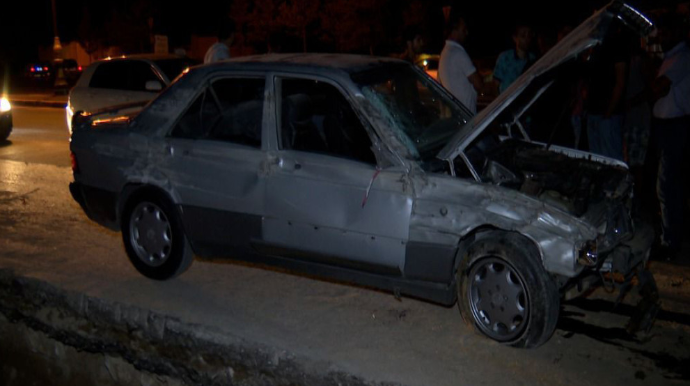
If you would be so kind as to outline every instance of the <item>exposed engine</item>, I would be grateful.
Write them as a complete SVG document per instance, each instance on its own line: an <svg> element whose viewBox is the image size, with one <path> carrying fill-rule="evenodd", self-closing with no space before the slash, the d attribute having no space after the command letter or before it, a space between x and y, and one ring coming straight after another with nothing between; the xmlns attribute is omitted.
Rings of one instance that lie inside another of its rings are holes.
<svg viewBox="0 0 690 386"><path fill-rule="evenodd" d="M512 188L533 196L560 208L578 217L585 215L591 207L608 200L620 203L626 201L630 194L632 187L631 177L625 168L608 165L585 159L577 159L546 149L539 145L509 139L500 144L487 153L481 176L484 181Z"/></svg>

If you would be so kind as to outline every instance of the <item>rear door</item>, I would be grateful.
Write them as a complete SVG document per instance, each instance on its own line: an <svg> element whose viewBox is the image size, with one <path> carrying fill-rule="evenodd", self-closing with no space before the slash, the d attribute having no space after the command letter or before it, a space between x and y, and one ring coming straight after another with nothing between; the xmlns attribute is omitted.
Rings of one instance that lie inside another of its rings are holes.
<svg viewBox="0 0 690 386"><path fill-rule="evenodd" d="M251 241L261 236L261 218L264 214L264 203L266 183L265 173L261 173L261 166L266 157L262 147L265 78L261 76L239 78L225 77L211 81L184 112L167 137L161 168L178 194L182 208L185 231L198 254L209 256L230 256L239 249L248 248Z"/></svg>

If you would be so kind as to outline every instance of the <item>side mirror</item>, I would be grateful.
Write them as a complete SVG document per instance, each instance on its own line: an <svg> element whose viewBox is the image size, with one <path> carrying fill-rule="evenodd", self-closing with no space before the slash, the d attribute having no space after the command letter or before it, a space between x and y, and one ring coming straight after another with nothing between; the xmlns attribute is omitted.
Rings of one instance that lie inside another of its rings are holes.
<svg viewBox="0 0 690 386"><path fill-rule="evenodd" d="M164 88L163 87L160 81L156 80L150 80L146 82L145 86L145 90L148 91L160 91Z"/></svg>

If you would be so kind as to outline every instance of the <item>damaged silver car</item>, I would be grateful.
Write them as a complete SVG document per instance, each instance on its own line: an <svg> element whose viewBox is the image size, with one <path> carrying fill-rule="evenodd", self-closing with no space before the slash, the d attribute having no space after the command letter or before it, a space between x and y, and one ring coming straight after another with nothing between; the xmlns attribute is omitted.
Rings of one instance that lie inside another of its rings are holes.
<svg viewBox="0 0 690 386"><path fill-rule="evenodd" d="M652 26L641 14L621 3L613 3L584 22L481 113L474 117L437 83L416 67L398 60L350 55L289 54L246 57L191 69L136 115L120 115L117 110L75 117L71 144L74 174L71 192L91 219L122 232L126 252L137 271L157 281L173 278L189 268L194 255L261 262L375 287L448 305L458 302L463 318L488 338L517 347L536 347L548 341L557 324L560 302L615 274L624 277L616 283L625 292L636 275L654 289L653 279L644 268L653 234L646 227L633 223L629 214L632 182L625 163L531 139L527 124L538 125L533 108L562 79L570 79L584 53L601 45L611 24L619 23L644 35Z"/></svg>

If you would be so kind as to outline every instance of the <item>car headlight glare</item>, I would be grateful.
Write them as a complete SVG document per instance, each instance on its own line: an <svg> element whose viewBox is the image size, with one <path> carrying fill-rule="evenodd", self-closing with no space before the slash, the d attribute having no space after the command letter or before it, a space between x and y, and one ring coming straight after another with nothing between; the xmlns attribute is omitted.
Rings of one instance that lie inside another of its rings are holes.
<svg viewBox="0 0 690 386"><path fill-rule="evenodd" d="M11 110L11 105L8 99L4 97L3 96L0 100L0 112L6 112Z"/></svg>

